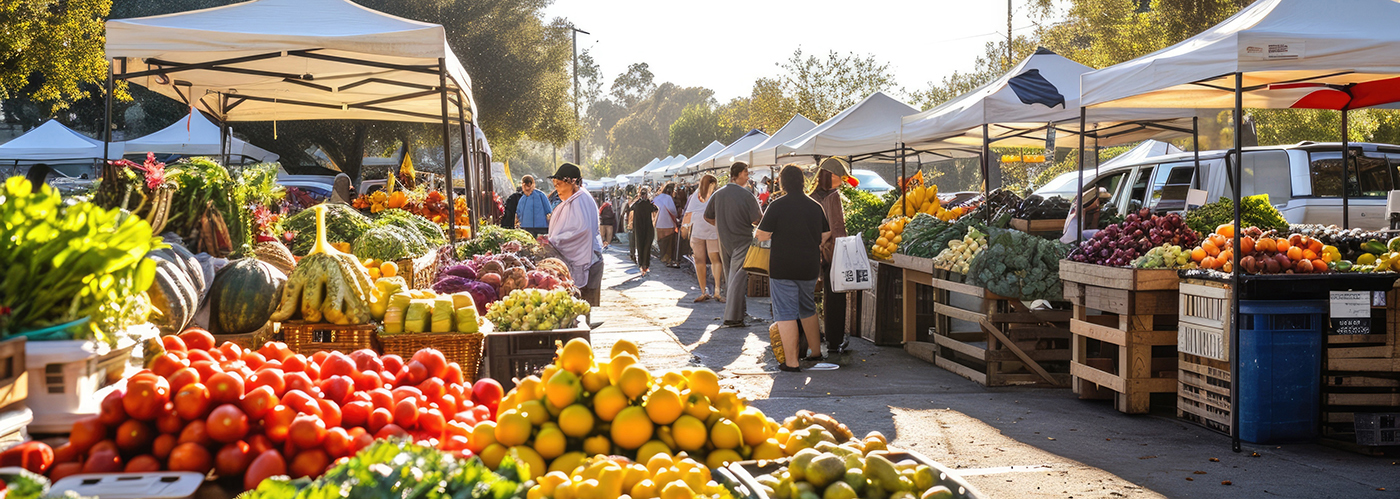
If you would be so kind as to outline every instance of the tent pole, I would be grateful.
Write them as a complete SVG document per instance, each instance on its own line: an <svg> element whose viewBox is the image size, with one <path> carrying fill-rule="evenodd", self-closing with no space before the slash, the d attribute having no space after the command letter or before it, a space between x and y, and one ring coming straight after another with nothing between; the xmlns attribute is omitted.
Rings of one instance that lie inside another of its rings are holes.
<svg viewBox="0 0 1400 499"><path fill-rule="evenodd" d="M104 162L110 160L109 153L112 136L112 96L114 89L115 58L109 61L108 72L106 82L105 115L104 123L104 141L103 156Z"/></svg>
<svg viewBox="0 0 1400 499"><path fill-rule="evenodd" d="M220 123L220 147L219 156L224 167L227 168L228 162L226 153L228 140L229 129L227 119L227 115L225 110L226 104L223 94L217 94L216 99L218 103L218 107Z"/></svg>
<svg viewBox="0 0 1400 499"><path fill-rule="evenodd" d="M452 170L450 162L450 126L448 106L447 73L447 67L444 58L438 58L439 84L441 107L443 150L443 163L446 168L446 197L448 216L449 242L456 243L456 228L455 207ZM464 171L466 160L464 157Z"/></svg>
<svg viewBox="0 0 1400 499"><path fill-rule="evenodd" d="M900 160L900 176L897 187L901 195L900 199L901 199L903 206L902 214L908 214L908 204L909 202L907 196L905 195L907 183L907 158L901 155Z"/></svg>
<svg viewBox="0 0 1400 499"><path fill-rule="evenodd" d="M1076 191L1076 197L1077 199L1074 211L1077 215L1076 245L1080 244L1085 228L1084 200L1083 195L1084 187L1085 153L1085 137L1087 116L1085 107L1080 107L1080 114L1079 144L1078 173L1078 179Z"/></svg>
<svg viewBox="0 0 1400 499"><path fill-rule="evenodd" d="M479 209L477 201L479 196L474 189L475 182L473 180L475 153L474 134L475 136L474 123L467 121L462 100L459 95L457 106L463 145L464 182L465 191L469 197L468 205L470 209L469 217L472 232L474 236L478 229ZM449 185L449 189L455 188L455 183Z"/></svg>
<svg viewBox="0 0 1400 499"><path fill-rule="evenodd" d="M983 141L981 155L981 165L984 178L983 189L983 193L984 197L988 195L992 189L991 180L991 157L989 135L989 125L984 122L982 129Z"/></svg>
<svg viewBox="0 0 1400 499"><path fill-rule="evenodd" d="M1341 116L1341 147L1342 169L1342 229L1349 229L1349 173L1348 128L1348 120L1349 110L1345 107L1340 110Z"/></svg>
<svg viewBox="0 0 1400 499"><path fill-rule="evenodd" d="M1236 72L1235 77L1233 121L1235 128L1234 139L1234 149L1235 161L1233 166L1235 180L1232 191L1234 210L1234 248L1239 248L1242 230L1238 230L1241 222L1242 147L1243 101L1242 96L1243 72ZM1241 285L1239 260L1241 255L1237 252L1232 252L1230 338L1231 343L1230 360L1231 380L1239 380L1239 320ZM1240 389L1238 382L1231 382L1231 420L1232 450L1237 453L1241 452L1239 403Z"/></svg>
<svg viewBox="0 0 1400 499"><path fill-rule="evenodd" d="M1199 116L1193 116L1192 123L1193 148L1194 164L1194 173L1198 188L1205 189L1205 180L1201 173L1199 153L1199 128L1198 126Z"/></svg>

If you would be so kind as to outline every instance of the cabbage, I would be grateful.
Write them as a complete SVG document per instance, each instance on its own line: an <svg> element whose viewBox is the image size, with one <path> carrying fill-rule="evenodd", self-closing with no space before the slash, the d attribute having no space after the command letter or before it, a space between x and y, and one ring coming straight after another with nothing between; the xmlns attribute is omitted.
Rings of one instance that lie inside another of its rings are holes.
<svg viewBox="0 0 1400 499"><path fill-rule="evenodd" d="M474 303L479 313L483 315L487 312L487 305L492 303L498 301L498 295L495 289L488 284L477 281L468 281L468 287L467 291L472 295Z"/></svg>
<svg viewBox="0 0 1400 499"><path fill-rule="evenodd" d="M446 275L433 284L432 289L439 294L451 294L468 290L468 283L473 281L463 277L452 275Z"/></svg>
<svg viewBox="0 0 1400 499"><path fill-rule="evenodd" d="M443 275L448 275L461 277L472 280L477 280L477 271L468 265L461 264L457 264L443 270Z"/></svg>

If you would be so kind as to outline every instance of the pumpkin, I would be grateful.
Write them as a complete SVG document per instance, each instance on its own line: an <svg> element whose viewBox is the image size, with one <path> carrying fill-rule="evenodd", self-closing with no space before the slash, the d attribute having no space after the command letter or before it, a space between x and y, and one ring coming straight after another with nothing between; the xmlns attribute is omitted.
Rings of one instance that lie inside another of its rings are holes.
<svg viewBox="0 0 1400 499"><path fill-rule="evenodd" d="M210 326L214 334L242 334L256 331L267 323L277 303L281 287L286 280L286 275L270 264L253 258L245 258L232 261L217 273L209 294Z"/></svg>
<svg viewBox="0 0 1400 499"><path fill-rule="evenodd" d="M258 260L268 263L279 270L285 275L290 275L296 266L296 262L290 250L284 245L275 241L264 241L256 244L253 253Z"/></svg>
<svg viewBox="0 0 1400 499"><path fill-rule="evenodd" d="M158 327L162 333L168 335L180 332L193 318L200 302L200 291L187 269L187 262L174 250L173 247L149 252L147 257L157 263L155 280L147 293L154 310L149 321Z"/></svg>

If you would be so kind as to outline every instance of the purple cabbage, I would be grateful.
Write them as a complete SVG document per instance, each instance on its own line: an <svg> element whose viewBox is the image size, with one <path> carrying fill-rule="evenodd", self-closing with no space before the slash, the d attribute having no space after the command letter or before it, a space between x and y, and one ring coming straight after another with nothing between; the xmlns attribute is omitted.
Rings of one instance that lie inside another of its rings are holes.
<svg viewBox="0 0 1400 499"><path fill-rule="evenodd" d="M489 304L498 301L498 296L496 290L488 284L477 281L468 281L466 290L472 295L474 303L479 313L484 316L487 312L487 307Z"/></svg>
<svg viewBox="0 0 1400 499"><path fill-rule="evenodd" d="M468 291L470 282L475 282L466 278L454 275L447 275L438 280L432 287L433 291L440 294L450 294L464 291Z"/></svg>
<svg viewBox="0 0 1400 499"><path fill-rule="evenodd" d="M442 272L446 276L456 276L471 280L477 280L477 271L468 265L458 264L447 268Z"/></svg>

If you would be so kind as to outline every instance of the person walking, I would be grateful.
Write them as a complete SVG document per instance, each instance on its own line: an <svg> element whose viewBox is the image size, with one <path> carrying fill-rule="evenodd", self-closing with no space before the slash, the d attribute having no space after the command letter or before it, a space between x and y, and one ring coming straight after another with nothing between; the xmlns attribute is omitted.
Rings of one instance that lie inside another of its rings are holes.
<svg viewBox="0 0 1400 499"><path fill-rule="evenodd" d="M638 196L629 207L629 215L632 225L632 239L636 241L635 260L641 270L642 277L648 275L651 258L651 248L655 235L655 224L657 208L649 198L649 188L643 185L640 189Z"/></svg>
<svg viewBox="0 0 1400 499"><path fill-rule="evenodd" d="M837 356L848 347L845 329L847 294L833 291L830 278L836 238L847 236L840 190L843 177L848 175L850 166L838 158L829 158L821 163L816 186L811 196L822 208L830 229L830 238L824 238L820 247L821 253L821 279L823 287L822 315L828 355Z"/></svg>
<svg viewBox="0 0 1400 499"><path fill-rule="evenodd" d="M501 227L507 229L515 229L517 226L517 210L519 202L522 196L522 189L518 186L514 193L507 198L504 204L504 212L500 222Z"/></svg>
<svg viewBox="0 0 1400 499"><path fill-rule="evenodd" d="M799 363L799 320L813 354L801 360L820 360L820 336L815 308L814 289L821 270L821 247L831 236L829 225L821 205L803 192L805 178L801 168L795 165L786 165L779 173L779 183L785 195L772 201L758 226L755 238L759 241L772 241L770 265L770 294L774 311L773 320L777 323L786 358L779 366L782 371L796 372L801 370Z"/></svg>
<svg viewBox="0 0 1400 499"><path fill-rule="evenodd" d="M534 176L526 175L521 180L522 188L521 197L518 203L516 215L518 226L536 236L544 235L548 232L549 218L553 208L546 194L536 188Z"/></svg>
<svg viewBox="0 0 1400 499"><path fill-rule="evenodd" d="M675 190L675 182L667 182L652 200L657 209L656 220L656 226L657 241L662 263L670 267L678 267L674 260L674 247L677 230L678 213L673 197Z"/></svg>
<svg viewBox="0 0 1400 499"><path fill-rule="evenodd" d="M689 239L701 296L695 299L696 303L706 301L712 297L724 304L725 300L722 292L724 267L721 262L718 229L704 219L704 213L717 186L717 180L713 175L707 174L702 177L696 191L688 200L686 204L683 226L689 227ZM714 265L714 294L710 295L707 290L707 269L708 265Z"/></svg>
<svg viewBox="0 0 1400 499"><path fill-rule="evenodd" d="M560 196L560 204L553 212L547 235L541 239L541 243L552 245L562 256L576 285L580 287L582 298L592 306L598 306L600 301L601 280L603 270L602 247L599 231L599 208L590 194L582 188L582 179L580 167L566 161L551 177L555 191Z"/></svg>
<svg viewBox="0 0 1400 499"><path fill-rule="evenodd" d="M763 216L756 198L747 188L749 175L747 162L735 162L730 169L730 182L715 192L710 198L704 212L704 220L716 226L721 252L722 268L727 270L728 274L725 296L728 296L722 327L742 327L746 325L747 310L746 305L748 275L742 266L753 237L753 230Z"/></svg>
<svg viewBox="0 0 1400 499"><path fill-rule="evenodd" d="M600 227L599 228L600 237L602 241L603 248L605 249L610 245L616 226L616 211L611 200L605 200L598 213Z"/></svg>

